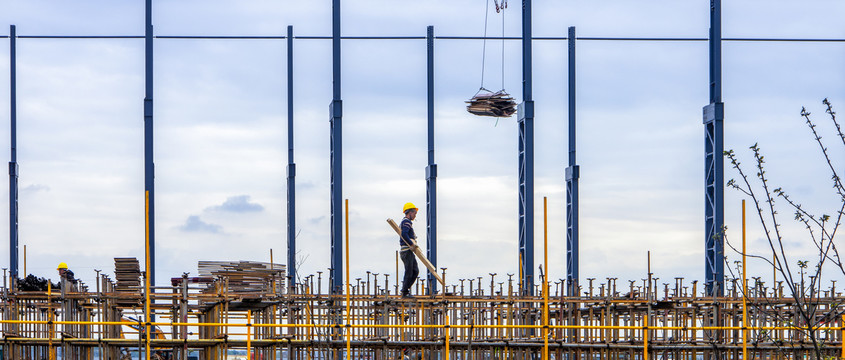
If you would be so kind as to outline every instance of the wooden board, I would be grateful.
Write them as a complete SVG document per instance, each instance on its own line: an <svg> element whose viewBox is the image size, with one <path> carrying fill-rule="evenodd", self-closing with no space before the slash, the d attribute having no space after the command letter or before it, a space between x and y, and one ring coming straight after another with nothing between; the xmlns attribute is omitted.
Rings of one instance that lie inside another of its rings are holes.
<svg viewBox="0 0 845 360"><path fill-rule="evenodd" d="M201 277L226 277L230 292L247 293L254 292L258 293L263 292L272 292L271 284L274 283L277 288L276 292L280 292L284 289L285 269L285 265L262 262L250 261L198 261L198 272Z"/></svg>
<svg viewBox="0 0 845 360"><path fill-rule="evenodd" d="M441 276L437 273L437 269L433 265L425 256L422 252L414 239L410 239L413 243L411 248L414 253L423 263L432 275L440 282L442 286L446 286L444 281ZM401 237L401 230L398 226L393 219L387 219L388 224L392 227L395 232Z"/></svg>

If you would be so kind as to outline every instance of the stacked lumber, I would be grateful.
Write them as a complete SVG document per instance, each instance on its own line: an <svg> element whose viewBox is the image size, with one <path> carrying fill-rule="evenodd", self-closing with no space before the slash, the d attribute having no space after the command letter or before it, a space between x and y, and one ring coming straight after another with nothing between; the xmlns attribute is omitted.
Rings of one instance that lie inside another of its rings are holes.
<svg viewBox="0 0 845 360"><path fill-rule="evenodd" d="M198 261L199 276L203 277L226 278L228 285L228 291L235 293L273 293L272 283L276 285L276 293L280 293L284 289L285 269L285 265L264 262L246 261Z"/></svg>
<svg viewBox="0 0 845 360"><path fill-rule="evenodd" d="M115 266L115 275L116 283L114 289L118 296L117 304L123 306L131 306L138 305L142 289L141 274L138 258L130 258L114 258Z"/></svg>
<svg viewBox="0 0 845 360"><path fill-rule="evenodd" d="M504 90L493 92L483 88L467 102L467 111L475 115L497 117L511 117L516 111L516 103L512 97Z"/></svg>

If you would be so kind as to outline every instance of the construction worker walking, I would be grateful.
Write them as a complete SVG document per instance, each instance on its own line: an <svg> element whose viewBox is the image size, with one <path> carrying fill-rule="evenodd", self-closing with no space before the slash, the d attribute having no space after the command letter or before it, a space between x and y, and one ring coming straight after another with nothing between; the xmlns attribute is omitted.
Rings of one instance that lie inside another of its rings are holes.
<svg viewBox="0 0 845 360"><path fill-rule="evenodd" d="M405 215L401 222L400 251L400 257L404 265L404 274L401 293L401 297L410 297L410 289L419 274L419 267L415 255L412 250L415 245L416 236L413 229L412 224L417 215L418 209L414 204L409 202L403 206L403 211Z"/></svg>

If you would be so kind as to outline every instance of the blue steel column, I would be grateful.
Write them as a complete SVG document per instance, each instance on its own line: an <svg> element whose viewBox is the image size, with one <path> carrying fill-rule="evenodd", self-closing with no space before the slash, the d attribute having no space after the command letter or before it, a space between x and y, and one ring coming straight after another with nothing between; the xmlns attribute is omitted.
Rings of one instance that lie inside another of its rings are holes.
<svg viewBox="0 0 845 360"><path fill-rule="evenodd" d="M724 108L721 96L721 0L711 0L711 25L709 37L710 75L710 102L703 110L703 119L705 127L705 287L707 296L722 296L724 289L724 238L722 232L724 221L724 197L723 130Z"/></svg>
<svg viewBox="0 0 845 360"><path fill-rule="evenodd" d="M533 295L534 291L534 235L534 182L533 176L534 154L533 150L534 140L533 132L534 128L534 106L532 95L531 8L531 0L523 0L523 23L522 34L523 56L523 101L518 107L519 149L519 248L521 294L526 295Z"/></svg>
<svg viewBox="0 0 845 360"><path fill-rule="evenodd" d="M437 166L434 162L434 26L427 26L427 120L428 164L426 170L426 209L427 231L427 257L432 264L437 268L437 246L436 199L436 188ZM437 293L437 282L433 275L429 272L427 276L429 294L433 294Z"/></svg>
<svg viewBox="0 0 845 360"><path fill-rule="evenodd" d="M342 109L341 90L340 15L340 0L332 0L333 26L332 44L333 70L333 99L330 105L330 119L331 137L330 141L331 193L331 293L340 293L343 282L343 263L342 256L343 252L342 191Z"/></svg>
<svg viewBox="0 0 845 360"><path fill-rule="evenodd" d="M293 118L294 120L293 103L293 27L288 25L287 32L287 76L288 130L288 155L287 178L287 234L288 256L287 263L288 285L291 290L295 290L296 272L296 265L295 260L296 250L295 227L295 175L296 171L294 160L294 129Z"/></svg>
<svg viewBox="0 0 845 360"><path fill-rule="evenodd" d="M152 0L146 0L145 52L145 87L144 110L144 127L145 191L149 198L149 205L147 209L148 226L146 230L148 237L149 257L150 263L145 265L150 271L150 284L155 286L155 232L154 169L153 102L153 36L152 13Z"/></svg>
<svg viewBox="0 0 845 360"><path fill-rule="evenodd" d="M19 261L18 240L18 165L16 161L16 54L16 30L15 25L10 25L10 112L11 134L11 156L9 164L9 182L10 230L10 278L15 280L18 276Z"/></svg>
<svg viewBox="0 0 845 360"><path fill-rule="evenodd" d="M569 27L568 32L568 123L568 166L565 173L566 183L567 253L567 295L572 296L578 295L579 268L579 187L580 168L576 163L576 42L575 27Z"/></svg>

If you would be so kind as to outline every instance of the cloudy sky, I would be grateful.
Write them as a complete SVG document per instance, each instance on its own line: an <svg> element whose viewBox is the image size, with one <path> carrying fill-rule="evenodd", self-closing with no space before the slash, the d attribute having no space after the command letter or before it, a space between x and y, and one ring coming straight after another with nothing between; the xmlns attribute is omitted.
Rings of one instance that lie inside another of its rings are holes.
<svg viewBox="0 0 845 360"><path fill-rule="evenodd" d="M704 278L704 133L700 110L708 101L707 42L631 42L582 40L578 44L578 162L581 166L581 277L639 279L646 276L646 251L652 251L652 269L659 278ZM197 260L269 260L271 248L277 262L284 262L286 251L286 49L284 40L157 40L155 44L155 117L157 261L158 284L187 271L195 275ZM95 269L113 272L113 257L144 257L143 134L144 56L142 39L18 39L18 160L20 164L20 246L27 245L27 272L55 278L55 264L65 260L81 279L92 282ZM481 85L482 41L437 40L436 45L436 161L439 166L439 262L450 280L517 272L517 127L514 118L497 120L467 114L464 102L482 86L496 90L503 87L521 102L521 49L519 41L488 41L485 83ZM400 207L408 201L424 206L426 153L425 42L421 40L346 40L343 44L344 197L350 200L351 277L394 272L396 239L383 220L402 217ZM758 142L764 149L772 181L818 213L834 213L837 202L818 149L799 114L803 105L813 112L836 159L844 157L820 100L828 96L838 108L845 108L845 42L725 42L724 47L725 144L750 164L746 147ZM331 99L331 42L301 39L295 42L295 113L298 255L302 274L329 268L329 128L327 107ZM542 263L542 198L549 197L549 265L552 278L565 278L566 48L563 41L537 41L534 45L534 95L536 102L536 263ZM638 37L707 37L710 1L534 1L534 36L565 36L568 26L576 26L579 36ZM199 1L156 1L154 9L155 35L283 35L290 24L298 36L331 34L331 1ZM433 25L437 36L483 36L486 0L438 1L357 1L343 3L343 35L424 35L426 26ZM144 1L1 1L0 35L8 35L8 25L17 25L18 35L143 35ZM723 37L845 38L841 24L845 3L838 1L748 1L723 4ZM0 154L9 158L9 39L0 39ZM512 1L504 16L490 11L488 35L520 36L520 2ZM788 249L797 259L812 260L810 244L784 207ZM726 219L729 239L739 240L741 194L726 189ZM750 251L767 253L759 226L749 226ZM771 277L763 263L751 266L751 273ZM0 265L8 267L8 246L1 246ZM8 202L7 182L0 182L0 202ZM422 213L415 226L424 240L425 217ZM8 235L8 222L1 221L0 233ZM0 207L0 218L8 219L8 207ZM726 165L726 180L736 175Z"/></svg>

